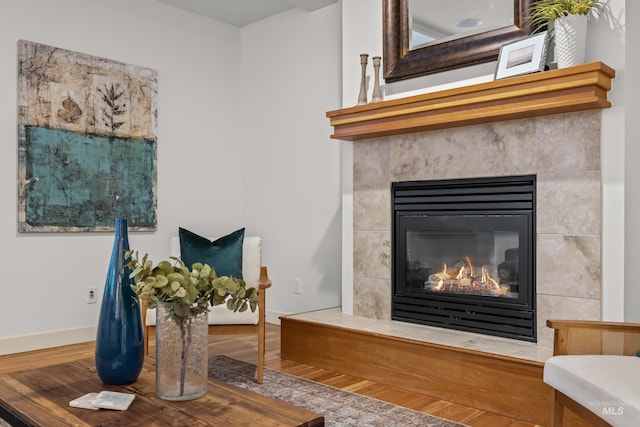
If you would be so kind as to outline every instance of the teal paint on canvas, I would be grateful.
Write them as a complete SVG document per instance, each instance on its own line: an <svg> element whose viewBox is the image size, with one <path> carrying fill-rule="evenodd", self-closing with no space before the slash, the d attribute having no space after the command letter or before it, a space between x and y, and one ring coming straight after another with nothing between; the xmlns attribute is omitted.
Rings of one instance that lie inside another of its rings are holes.
<svg viewBox="0 0 640 427"><path fill-rule="evenodd" d="M64 130L30 126L25 126L23 145L26 177L29 181L25 199L26 222L29 226L46 231L49 226L53 229L68 228L78 231L112 230L116 217L127 218L132 230L150 230L156 227L155 183L156 141L132 138L101 136Z"/></svg>

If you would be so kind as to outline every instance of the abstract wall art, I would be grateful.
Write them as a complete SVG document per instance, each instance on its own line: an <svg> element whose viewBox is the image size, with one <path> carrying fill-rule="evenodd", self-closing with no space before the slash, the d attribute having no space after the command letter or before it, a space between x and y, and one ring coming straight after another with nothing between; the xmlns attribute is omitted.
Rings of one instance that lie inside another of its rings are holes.
<svg viewBox="0 0 640 427"><path fill-rule="evenodd" d="M116 217L127 218L131 231L151 231L156 229L157 219L156 149L157 145L157 71L150 69L27 41L19 40L18 45L18 232L68 232L113 231Z"/></svg>

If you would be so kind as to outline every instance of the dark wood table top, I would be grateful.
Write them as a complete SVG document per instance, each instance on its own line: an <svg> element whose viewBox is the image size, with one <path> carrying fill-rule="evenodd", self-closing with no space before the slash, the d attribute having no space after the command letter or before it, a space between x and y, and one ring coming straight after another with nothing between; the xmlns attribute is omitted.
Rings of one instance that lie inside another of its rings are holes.
<svg viewBox="0 0 640 427"><path fill-rule="evenodd" d="M324 417L313 412L210 378L207 395L198 399L180 402L162 400L155 395L155 360L147 358L139 378L135 383L123 386L104 385L97 376L93 357L72 362L0 375L0 415L17 426L209 426L324 426ZM126 411L80 409L68 406L70 401L89 392L98 392L103 390L117 391L136 394L135 400Z"/></svg>

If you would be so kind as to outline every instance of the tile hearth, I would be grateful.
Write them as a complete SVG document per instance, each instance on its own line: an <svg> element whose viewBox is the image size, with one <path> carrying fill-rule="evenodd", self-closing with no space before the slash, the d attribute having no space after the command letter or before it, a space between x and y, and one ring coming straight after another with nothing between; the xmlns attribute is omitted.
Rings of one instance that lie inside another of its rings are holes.
<svg viewBox="0 0 640 427"><path fill-rule="evenodd" d="M339 307L285 316L288 318L301 320L350 329L406 339L498 355L533 361L542 363L552 356L552 349L533 343L473 333L387 320L374 319L367 317L355 315L344 314Z"/></svg>

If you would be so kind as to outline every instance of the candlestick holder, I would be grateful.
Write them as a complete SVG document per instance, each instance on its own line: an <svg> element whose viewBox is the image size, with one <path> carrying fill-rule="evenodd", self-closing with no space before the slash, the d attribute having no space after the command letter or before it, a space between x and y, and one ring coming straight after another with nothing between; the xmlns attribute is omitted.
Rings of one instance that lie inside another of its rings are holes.
<svg viewBox="0 0 640 427"><path fill-rule="evenodd" d="M359 96L357 105L363 105L367 104L366 80L366 67L368 60L368 54L360 54L361 62L361 80Z"/></svg>

